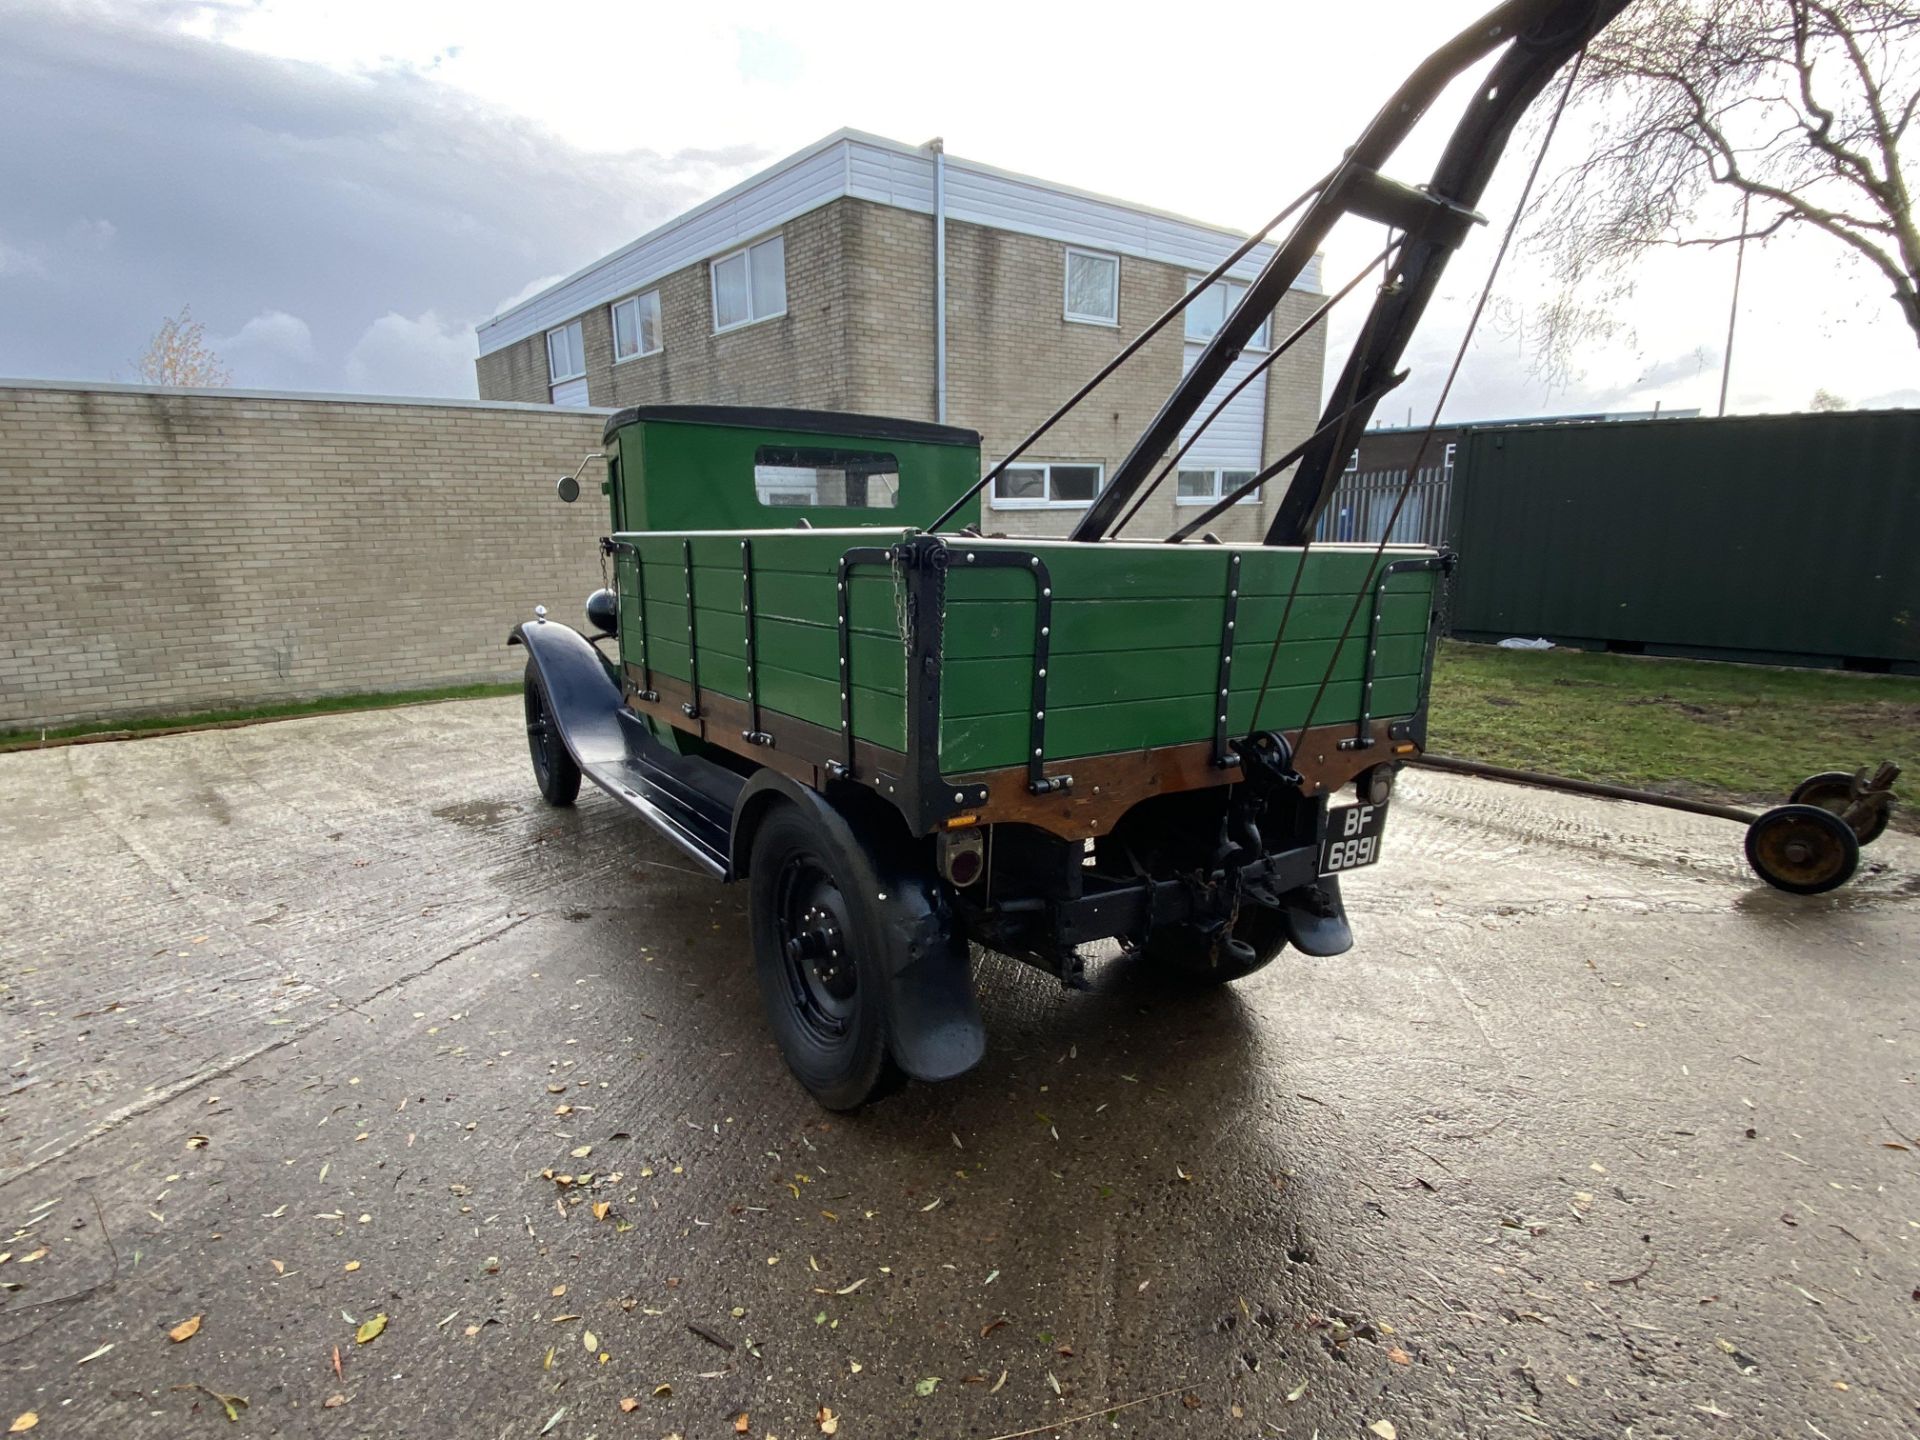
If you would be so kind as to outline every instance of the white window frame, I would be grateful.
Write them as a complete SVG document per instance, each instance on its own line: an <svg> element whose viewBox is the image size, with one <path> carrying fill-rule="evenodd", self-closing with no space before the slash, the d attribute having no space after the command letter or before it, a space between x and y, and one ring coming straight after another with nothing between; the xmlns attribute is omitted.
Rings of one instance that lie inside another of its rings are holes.
<svg viewBox="0 0 1920 1440"><path fill-rule="evenodd" d="M609 306L609 321L613 347L613 363L618 364L660 353L664 349L663 320L659 290L656 288L620 298ZM626 356L619 353L619 339L618 312L623 306L634 306L634 331L637 342L644 336L644 328L641 323L641 302L651 300L656 344L651 349L641 348Z"/></svg>
<svg viewBox="0 0 1920 1440"><path fill-rule="evenodd" d="M1230 466L1180 465L1175 470L1175 502L1177 506L1209 506L1217 503L1228 493L1223 477L1228 473L1254 475L1263 467ZM1209 494L1202 496L1186 496L1179 492L1179 476L1183 473L1206 472L1211 475L1212 487ZM1263 484L1236 502L1235 506L1260 504L1264 488Z"/></svg>
<svg viewBox="0 0 1920 1440"><path fill-rule="evenodd" d="M730 333L787 315L787 279L784 248L784 231L767 235L724 254L713 257L708 263L710 286L710 301L715 334ZM779 310L762 314L756 313L752 284L753 270L751 252L776 241L782 244L782 302ZM745 257L749 315L747 319L722 326L719 319L717 272L719 266L736 257Z"/></svg>
<svg viewBox="0 0 1920 1440"><path fill-rule="evenodd" d="M587 375L584 344L583 324L581 320L576 319L550 329L544 333L549 365L550 387L583 378ZM567 373L558 373L554 368L555 359L553 345L554 338L570 331L577 332L578 337L575 347L579 355L579 369Z"/></svg>
<svg viewBox="0 0 1920 1440"><path fill-rule="evenodd" d="M1228 277L1213 283L1225 288L1226 301L1222 314L1222 322L1231 315L1239 302L1232 293L1237 287L1243 300L1250 283ZM1273 317L1271 311L1263 320L1261 327L1248 342L1245 349L1251 351L1265 351L1271 348L1271 337ZM1204 276L1189 273L1186 279L1188 293L1200 288ZM1212 337L1198 339L1186 334L1183 316L1183 339L1186 344L1200 346L1210 343Z"/></svg>
<svg viewBox="0 0 1920 1440"><path fill-rule="evenodd" d="M1079 246L1066 246L1063 257L1063 317L1066 322L1118 328L1122 262L1119 254ZM1096 316L1074 312L1070 307L1071 303L1070 273L1072 261L1075 256L1112 262L1114 275L1112 315L1108 316Z"/></svg>
<svg viewBox="0 0 1920 1440"><path fill-rule="evenodd" d="M1007 471L1022 470L1039 470L1043 472L1043 498L1003 498L998 492L998 479L988 487L988 500L990 508L997 510L1086 509L1093 500L1054 499L1052 473L1054 468L1092 468L1097 472L1093 499L1097 499L1104 489L1106 478L1105 462L1088 460L1029 461L1023 461L1005 467Z"/></svg>

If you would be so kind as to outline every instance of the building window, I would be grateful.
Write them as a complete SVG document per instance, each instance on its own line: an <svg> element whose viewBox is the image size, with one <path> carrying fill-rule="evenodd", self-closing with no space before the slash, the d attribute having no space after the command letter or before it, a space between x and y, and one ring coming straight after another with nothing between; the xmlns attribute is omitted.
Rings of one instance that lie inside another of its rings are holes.
<svg viewBox="0 0 1920 1440"><path fill-rule="evenodd" d="M1085 463L1053 463L1049 464L1022 464L1009 467L996 476L992 491L993 507L999 509L1032 508L1074 508L1086 506L1093 500L1104 482L1104 465Z"/></svg>
<svg viewBox="0 0 1920 1440"><path fill-rule="evenodd" d="M581 321L576 321L547 332L546 337L551 381L556 384L585 377L586 369Z"/></svg>
<svg viewBox="0 0 1920 1440"><path fill-rule="evenodd" d="M786 312L786 288L783 237L777 235L711 262L715 333L776 317Z"/></svg>
<svg viewBox="0 0 1920 1440"><path fill-rule="evenodd" d="M1185 311L1185 337L1189 342L1202 343L1210 340L1245 296L1248 287L1245 283L1222 279L1207 287L1206 291L1191 301ZM1247 345L1247 349L1264 350L1270 348L1271 318L1269 314ZM1195 288L1203 277L1189 275L1187 285L1189 290Z"/></svg>
<svg viewBox="0 0 1920 1440"><path fill-rule="evenodd" d="M1255 472L1249 469L1183 468L1178 471L1176 500L1179 505L1196 505L1216 503L1252 479ZM1261 490L1257 488L1236 502L1240 504L1258 504Z"/></svg>
<svg viewBox="0 0 1920 1440"><path fill-rule="evenodd" d="M766 506L816 506L867 509L892 509L898 506L899 476L898 460L893 454L810 447L763 446L757 450L755 468L756 499Z"/></svg>
<svg viewBox="0 0 1920 1440"><path fill-rule="evenodd" d="M1065 319L1076 322L1118 326L1119 258L1115 255L1069 248L1065 258Z"/></svg>
<svg viewBox="0 0 1920 1440"><path fill-rule="evenodd" d="M655 353L661 349L661 319L659 291L651 291L620 300L611 307L614 353L615 362Z"/></svg>

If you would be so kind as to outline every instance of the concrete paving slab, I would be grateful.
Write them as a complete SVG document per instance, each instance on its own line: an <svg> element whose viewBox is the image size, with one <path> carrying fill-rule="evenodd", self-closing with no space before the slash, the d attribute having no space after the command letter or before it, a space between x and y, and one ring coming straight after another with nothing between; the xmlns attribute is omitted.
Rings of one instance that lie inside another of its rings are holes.
<svg viewBox="0 0 1920 1440"><path fill-rule="evenodd" d="M839 1118L818 1111L787 1077L758 1016L740 890L717 886L599 795L555 813L531 789L515 702L488 700L0 757L0 968L6 1023L0 1166L0 1425L33 1410L42 1435L818 1436L826 1407L843 1437L993 1437L1095 1413L1078 1434L1427 1435L1908 1435L1920 1424L1920 908L1920 841L1889 834L1848 891L1802 901L1757 886L1727 823L1426 773L1405 778L1381 866L1348 883L1359 946L1335 962L1287 957L1228 992L1180 996L1112 959L1083 994L995 957L978 969L991 1048L974 1074Z"/></svg>

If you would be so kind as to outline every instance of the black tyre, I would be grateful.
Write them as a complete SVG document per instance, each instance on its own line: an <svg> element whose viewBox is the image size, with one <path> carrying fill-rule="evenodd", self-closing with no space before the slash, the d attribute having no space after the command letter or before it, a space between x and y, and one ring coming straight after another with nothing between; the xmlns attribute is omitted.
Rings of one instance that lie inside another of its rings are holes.
<svg viewBox="0 0 1920 1440"><path fill-rule="evenodd" d="M886 978L880 926L817 824L798 807L783 804L765 819L755 837L750 862L750 921L757 974L770 1026L792 1073L824 1108L850 1111L898 1083L901 1077L889 1054Z"/></svg>
<svg viewBox="0 0 1920 1440"><path fill-rule="evenodd" d="M1210 935L1190 926L1164 926L1152 931L1146 942L1133 951L1143 962L1166 975L1201 985L1225 984L1242 979L1269 964L1286 946L1285 924L1281 912L1262 905L1243 904L1229 939L1223 932Z"/></svg>
<svg viewBox="0 0 1920 1440"><path fill-rule="evenodd" d="M1839 887L1854 875L1860 856L1860 842L1850 827L1837 814L1815 805L1791 804L1762 813L1748 828L1744 845L1750 865L1763 881L1775 888L1795 894L1819 894Z"/></svg>
<svg viewBox="0 0 1920 1440"><path fill-rule="evenodd" d="M1854 777L1846 772L1822 772L1800 782L1790 795L1790 804L1812 805L1843 816L1851 803ZM1885 831L1890 818L1890 806L1882 805L1872 811L1862 827L1855 832L1861 846L1869 845Z"/></svg>
<svg viewBox="0 0 1920 1440"><path fill-rule="evenodd" d="M582 776L560 734L535 664L530 658L525 673L523 691L529 749L536 783L544 799L553 806L564 807L574 803L581 785Z"/></svg>

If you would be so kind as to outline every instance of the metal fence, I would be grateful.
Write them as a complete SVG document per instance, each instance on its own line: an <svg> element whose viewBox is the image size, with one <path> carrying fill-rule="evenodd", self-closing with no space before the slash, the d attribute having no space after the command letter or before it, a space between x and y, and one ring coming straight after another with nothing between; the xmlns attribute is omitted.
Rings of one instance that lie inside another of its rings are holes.
<svg viewBox="0 0 1920 1440"><path fill-rule="evenodd" d="M1344 474L1319 523L1315 538L1317 542L1377 543L1385 537L1391 542L1443 546L1449 543L1453 504L1453 466L1421 468L1409 487L1405 468ZM1392 534L1383 535L1392 520ZM1400 500L1403 489L1407 492L1403 505Z"/></svg>

